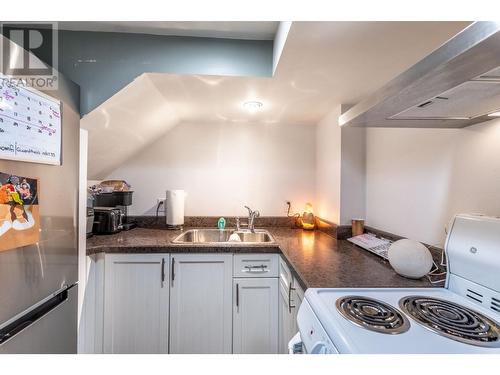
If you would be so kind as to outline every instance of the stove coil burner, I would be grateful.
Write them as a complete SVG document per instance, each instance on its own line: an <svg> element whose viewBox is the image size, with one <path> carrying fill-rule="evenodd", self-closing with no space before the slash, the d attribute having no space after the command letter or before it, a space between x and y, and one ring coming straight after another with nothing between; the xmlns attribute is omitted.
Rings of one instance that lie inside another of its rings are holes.
<svg viewBox="0 0 500 375"><path fill-rule="evenodd" d="M409 296L400 300L399 304L402 310L412 317L417 323L441 335L457 341L473 345L487 347L500 347L500 328L499 324L485 316L473 310L449 301L421 296Z"/></svg>
<svg viewBox="0 0 500 375"><path fill-rule="evenodd" d="M348 320L359 326L375 332L390 334L399 334L407 331L410 326L409 320L402 315L399 310L379 300L361 296L347 296L337 299L336 304L337 310Z"/></svg>

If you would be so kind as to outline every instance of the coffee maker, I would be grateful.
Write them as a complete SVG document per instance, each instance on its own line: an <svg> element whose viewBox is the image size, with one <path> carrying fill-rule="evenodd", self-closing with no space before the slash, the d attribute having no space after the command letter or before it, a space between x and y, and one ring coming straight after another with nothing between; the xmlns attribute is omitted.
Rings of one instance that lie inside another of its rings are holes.
<svg viewBox="0 0 500 375"><path fill-rule="evenodd" d="M133 191L114 191L110 192L101 192L95 195L95 211L97 212L101 207L103 211L108 211L111 209L115 210L119 210L121 214L121 221L120 230L129 230L134 228L138 225L135 221L131 221L128 217L128 207L132 205L132 197Z"/></svg>

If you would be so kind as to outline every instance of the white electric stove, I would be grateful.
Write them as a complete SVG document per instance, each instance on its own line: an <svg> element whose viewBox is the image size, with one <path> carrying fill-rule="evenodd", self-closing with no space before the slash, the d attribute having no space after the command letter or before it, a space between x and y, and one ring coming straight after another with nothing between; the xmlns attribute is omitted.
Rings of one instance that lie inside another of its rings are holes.
<svg viewBox="0 0 500 375"><path fill-rule="evenodd" d="M292 341L291 346L299 340L304 353L356 353L360 354L381 353L489 353L500 354L500 219L482 216L457 215L454 219L446 241L447 271L445 288L382 288L308 289L298 314L297 320L300 331Z"/></svg>

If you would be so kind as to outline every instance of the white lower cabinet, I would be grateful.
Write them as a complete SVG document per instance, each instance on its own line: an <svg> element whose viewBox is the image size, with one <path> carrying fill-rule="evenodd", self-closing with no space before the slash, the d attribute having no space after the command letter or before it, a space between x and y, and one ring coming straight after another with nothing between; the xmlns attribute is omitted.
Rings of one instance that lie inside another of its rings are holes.
<svg viewBox="0 0 500 375"><path fill-rule="evenodd" d="M294 313L294 309L290 309L289 294L289 290L287 286L280 282L279 312L279 353L284 354L288 353L288 343L291 338L295 335Z"/></svg>
<svg viewBox="0 0 500 375"><path fill-rule="evenodd" d="M298 332L297 317L298 311L304 297L304 293L300 287L296 279L292 276L290 270L282 258L280 263L279 308L279 353L284 354L288 354L288 344L292 337Z"/></svg>
<svg viewBox="0 0 500 375"><path fill-rule="evenodd" d="M169 254L106 254L105 259L103 346L104 353L168 353L168 313L169 295L168 274Z"/></svg>
<svg viewBox="0 0 500 375"><path fill-rule="evenodd" d="M296 316L303 294L278 254L148 254L108 254L91 258L95 262L93 282L88 302L92 302L86 310L93 332L87 332L87 352L102 353L232 353L240 354L261 353L286 353L288 341L297 331ZM94 312L88 311L94 305Z"/></svg>
<svg viewBox="0 0 500 375"><path fill-rule="evenodd" d="M232 254L171 254L170 274L170 353L176 354L183 353L232 353L232 266L233 258Z"/></svg>
<svg viewBox="0 0 500 375"><path fill-rule="evenodd" d="M299 330L297 321L297 317L299 309L304 298L304 292L298 283L298 282L294 277L293 282L293 287L291 295L291 299L293 318L293 333L292 337L288 338L287 341L287 349L288 347L288 343L290 340Z"/></svg>
<svg viewBox="0 0 500 375"><path fill-rule="evenodd" d="M278 286L279 282L278 278L235 278L233 281L234 304L233 309L233 353L238 354L251 354L255 353L268 354L273 354L278 353Z"/></svg>

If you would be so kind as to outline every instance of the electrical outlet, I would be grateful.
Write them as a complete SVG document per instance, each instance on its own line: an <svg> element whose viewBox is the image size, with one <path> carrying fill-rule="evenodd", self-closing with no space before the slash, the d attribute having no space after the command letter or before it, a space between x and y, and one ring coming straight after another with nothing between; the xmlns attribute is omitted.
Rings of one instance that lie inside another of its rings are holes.
<svg viewBox="0 0 500 375"><path fill-rule="evenodd" d="M158 208L158 212L164 212L165 210L164 206L165 204L165 198L157 198L157 200L156 207Z"/></svg>

